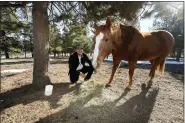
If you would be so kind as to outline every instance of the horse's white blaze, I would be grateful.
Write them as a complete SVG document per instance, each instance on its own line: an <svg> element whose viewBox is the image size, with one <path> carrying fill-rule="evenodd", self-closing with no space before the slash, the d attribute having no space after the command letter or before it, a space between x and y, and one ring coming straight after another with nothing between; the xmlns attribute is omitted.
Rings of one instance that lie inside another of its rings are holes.
<svg viewBox="0 0 185 123"><path fill-rule="evenodd" d="M93 54L93 60L92 65L93 63L94 69L97 65L97 58L99 54L99 45L101 40L103 39L104 35L104 34L100 32L99 35L96 36L96 42Z"/></svg>

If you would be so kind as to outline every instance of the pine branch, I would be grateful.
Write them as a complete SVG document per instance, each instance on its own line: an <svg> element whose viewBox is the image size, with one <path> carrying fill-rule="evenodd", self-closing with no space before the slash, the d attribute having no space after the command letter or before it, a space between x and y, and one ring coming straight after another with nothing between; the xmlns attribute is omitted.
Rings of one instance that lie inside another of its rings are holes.
<svg viewBox="0 0 185 123"><path fill-rule="evenodd" d="M60 10L54 1L53 4L57 10L61 13L62 13L61 10L61 8Z"/></svg>
<svg viewBox="0 0 185 123"><path fill-rule="evenodd" d="M145 8L144 6L143 11L139 14L140 15L136 17L132 24L134 24L139 17L143 14L145 10L147 5L145 3Z"/></svg>
<svg viewBox="0 0 185 123"><path fill-rule="evenodd" d="M154 4L150 4L150 6L146 12L144 13L146 13L150 10L153 5ZM141 18L144 18L142 15Z"/></svg>
<svg viewBox="0 0 185 123"><path fill-rule="evenodd" d="M5 8L10 7L21 8L26 6L26 4L31 3L27 1L23 1L21 2L15 2L15 4L14 4L10 2L0 2L0 7Z"/></svg>

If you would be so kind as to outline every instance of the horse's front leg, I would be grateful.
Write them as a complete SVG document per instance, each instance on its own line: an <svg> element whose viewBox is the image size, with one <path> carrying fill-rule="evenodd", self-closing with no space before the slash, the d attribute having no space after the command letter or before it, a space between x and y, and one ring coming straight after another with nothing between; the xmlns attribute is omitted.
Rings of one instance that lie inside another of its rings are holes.
<svg viewBox="0 0 185 123"><path fill-rule="evenodd" d="M117 69L120 64L120 61L122 60L113 60L113 67L112 71L111 76L108 83L107 82L106 87L110 87L112 85L110 85L112 81L114 76Z"/></svg>
<svg viewBox="0 0 185 123"><path fill-rule="evenodd" d="M132 85L132 80L133 82L132 78L134 73L134 71L137 61L129 61L129 85L126 87L130 89Z"/></svg>

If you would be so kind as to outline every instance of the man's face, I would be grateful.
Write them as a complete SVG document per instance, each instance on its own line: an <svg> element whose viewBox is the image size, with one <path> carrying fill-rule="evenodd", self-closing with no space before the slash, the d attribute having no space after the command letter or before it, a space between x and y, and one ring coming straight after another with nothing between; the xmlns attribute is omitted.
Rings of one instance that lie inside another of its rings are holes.
<svg viewBox="0 0 185 123"><path fill-rule="evenodd" d="M76 51L78 55L82 55L83 51L83 49L79 48L77 48Z"/></svg>

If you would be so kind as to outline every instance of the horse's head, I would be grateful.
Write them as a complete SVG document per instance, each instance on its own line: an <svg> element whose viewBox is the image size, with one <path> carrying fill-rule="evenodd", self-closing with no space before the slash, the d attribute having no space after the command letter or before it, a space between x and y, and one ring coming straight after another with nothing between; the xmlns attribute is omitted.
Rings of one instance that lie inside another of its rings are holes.
<svg viewBox="0 0 185 123"><path fill-rule="evenodd" d="M111 22L109 16L106 21L106 24L105 25L97 26L95 23L95 35L93 39L94 40L94 44L93 65L95 69L99 67L105 58L106 56L110 55L110 54L112 51L112 41L111 26Z"/></svg>

